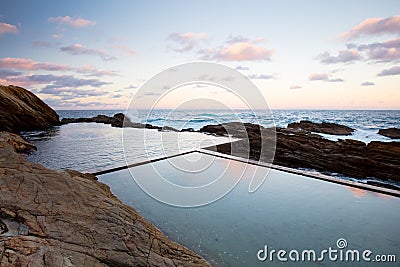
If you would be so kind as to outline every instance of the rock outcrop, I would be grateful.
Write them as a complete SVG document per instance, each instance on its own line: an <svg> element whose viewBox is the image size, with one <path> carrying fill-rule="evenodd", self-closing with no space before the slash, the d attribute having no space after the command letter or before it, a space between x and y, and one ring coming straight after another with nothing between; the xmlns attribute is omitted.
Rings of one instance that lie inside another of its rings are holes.
<svg viewBox="0 0 400 267"><path fill-rule="evenodd" d="M323 122L321 123L315 123L310 121L304 120L303 120L299 122L290 123L287 127L287 128L304 130L310 132L322 133L326 134L337 135L351 135L355 130L349 127L342 125L334 123Z"/></svg>
<svg viewBox="0 0 400 267"><path fill-rule="evenodd" d="M59 118L56 112L36 96L32 93L25 89L20 87L11 85L7 86L0 85L0 122L1 120L0 131L16 132L36 130L48 128L55 125L59 125Z"/></svg>
<svg viewBox="0 0 400 267"><path fill-rule="evenodd" d="M188 249L170 240L154 226L143 218L132 208L124 204L113 195L108 186L97 181L95 176L74 171L58 171L50 170L38 164L31 163L15 151L26 151L21 145L29 146L13 135L2 132L0 146L0 266L8 267L15 266L210 266L205 260Z"/></svg>
<svg viewBox="0 0 400 267"><path fill-rule="evenodd" d="M121 113L118 113L111 117L104 115L98 115L94 117L90 118L64 118L61 120L61 124L75 123L79 123L86 122L86 123L91 122L107 124L111 124L111 126L119 128L122 128L124 123L127 125L129 125L133 124L125 115ZM141 124L137 124L138 128Z"/></svg>
<svg viewBox="0 0 400 267"><path fill-rule="evenodd" d="M400 139L400 129L398 128L389 128L385 129L380 129L377 133L383 136L388 137L392 139Z"/></svg>
<svg viewBox="0 0 400 267"><path fill-rule="evenodd" d="M374 141L367 144L360 141L348 139L344 140L332 141L324 138L317 134L313 134L309 129L288 128L276 128L276 149L273 163L278 165L295 168L310 168L331 173L339 173L347 176L359 178L375 177L384 180L391 180L400 182L400 142L382 142ZM267 142L263 144L265 149L275 148L271 145L267 143L272 141L268 139L261 138L261 134L265 131L270 131L274 129L266 129L257 125L251 124L245 124L246 131L248 134L248 140L241 140L231 144L218 145L216 148L219 152L230 154L234 151L240 152L234 156L244 156L239 147L246 147L250 143L250 152L248 157L251 159L265 161L265 159L260 157L262 142ZM201 129L200 131L222 135L228 131L223 130L225 124L220 125L209 125ZM235 133L234 128L230 127L228 132L235 137L241 138L247 134L243 132L243 128Z"/></svg>
<svg viewBox="0 0 400 267"><path fill-rule="evenodd" d="M7 132L0 132L0 151L9 145L13 148L14 152L26 154L28 154L33 151L37 149L36 146L28 142L21 137L19 135Z"/></svg>
<svg viewBox="0 0 400 267"><path fill-rule="evenodd" d="M187 128L180 130L178 130L172 127L166 126L156 126L149 124L137 123L131 122L129 118L122 113L117 113L112 117L104 115L98 115L94 117L88 118L64 118L61 120L61 124L78 123L87 122L85 123L92 122L97 123L110 124L112 127L123 128L121 127L138 128L155 129L161 131L189 132L193 132L196 131L192 128Z"/></svg>

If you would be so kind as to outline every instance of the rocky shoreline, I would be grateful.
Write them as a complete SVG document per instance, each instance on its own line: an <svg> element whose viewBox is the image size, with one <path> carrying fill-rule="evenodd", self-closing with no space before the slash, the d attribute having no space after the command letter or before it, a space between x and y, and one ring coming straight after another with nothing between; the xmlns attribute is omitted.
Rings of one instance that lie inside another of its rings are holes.
<svg viewBox="0 0 400 267"><path fill-rule="evenodd" d="M332 173L336 173L351 177L364 179L367 178L376 178L382 180L400 182L400 142L387 142L373 141L367 144L360 141L349 139L334 141L326 139L316 133L310 125L315 125L316 129L321 128L321 124L315 123L308 122L290 125L286 128L276 128L276 148L274 158L272 163L277 165L294 168L305 168L314 169L321 172ZM263 132L267 132L272 130L258 125L250 124L246 124L246 130L248 134L250 148L249 159L265 161L260 156L262 144L267 149L272 146L268 144L269 140L262 140L261 136ZM243 134L239 131L235 135L235 127L241 127L235 123L228 123L220 125L210 125L202 128L200 131L205 132L211 132L219 135L224 134L223 129L228 127L230 133L239 138ZM240 152L241 147L246 148L246 142L239 141L231 145L229 144L223 144L216 147L217 151L222 153L231 154L235 150ZM344 126L340 125L330 124L331 129L324 132L341 132ZM308 125L304 128L300 127L301 124ZM388 186L397 190L400 188Z"/></svg>
<svg viewBox="0 0 400 267"><path fill-rule="evenodd" d="M97 181L96 177L92 175L69 170L59 171L50 170L39 164L34 164L26 160L19 152L27 153L35 147L17 135L4 132L0 132L0 266L141 266L210 266L205 260L187 248L172 241L153 225L140 216L134 209L124 204L113 195L108 186Z"/></svg>
<svg viewBox="0 0 400 267"><path fill-rule="evenodd" d="M0 172L0 266L8 267L15 266L210 266L208 262L187 248L172 241L153 225L138 214L133 208L126 205L113 195L109 187L97 181L95 176L71 170L56 171L48 169L41 165L29 162L24 155L37 148L14 133L25 131L46 129L61 124L57 113L32 93L20 87L0 85ZM116 127L121 124L119 116L114 116L111 124ZM105 117L98 116L98 120L108 121Z"/></svg>

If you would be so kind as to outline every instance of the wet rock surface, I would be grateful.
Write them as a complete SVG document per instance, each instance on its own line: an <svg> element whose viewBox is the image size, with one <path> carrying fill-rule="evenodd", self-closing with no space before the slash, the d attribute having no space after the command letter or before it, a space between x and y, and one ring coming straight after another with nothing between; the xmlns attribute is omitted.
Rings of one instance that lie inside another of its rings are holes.
<svg viewBox="0 0 400 267"><path fill-rule="evenodd" d="M393 139L400 139L400 129L398 128L389 128L385 129L381 129L378 131L378 135L379 134L386 137Z"/></svg>
<svg viewBox="0 0 400 267"><path fill-rule="evenodd" d="M82 174L76 171L56 171L47 169L41 165L28 162L23 156L14 152L20 150L18 142L8 142L3 137L0 147L0 266L135 266L210 266L205 260L188 249L170 240L154 226L143 218L132 208L124 204L113 195L108 186L97 181L95 176L88 174Z"/></svg>
<svg viewBox="0 0 400 267"><path fill-rule="evenodd" d="M324 172L335 173L357 178L362 178L373 177L384 180L400 181L400 142L387 142L373 141L367 144L360 141L350 139L344 140L332 141L324 138L317 134L313 134L314 130L309 128L305 130L294 127L276 128L276 149L273 163L278 165L295 168L309 168ZM260 156L262 144L266 150L273 148L269 143L270 139L262 139L259 130L261 126L247 124L246 129L248 133L248 140L242 140L229 144L218 145L214 150L220 152L237 156L244 156L233 151L238 151L237 147L245 147L250 143L250 152L247 157L254 160L266 161ZM200 131L221 135L227 133L222 129L225 125L208 125ZM241 138L245 134L241 130L236 133L231 128L230 132L235 137ZM262 128L262 132L274 129L266 129Z"/></svg>
<svg viewBox="0 0 400 267"><path fill-rule="evenodd" d="M0 85L0 127L0 131L17 132L45 129L60 124L58 114L35 95L27 90L21 87L11 85L7 86Z"/></svg>
<svg viewBox="0 0 400 267"><path fill-rule="evenodd" d="M294 129L299 129L311 132L321 133L335 135L351 135L355 130L349 127L342 125L334 123L323 122L321 123L316 123L309 121L303 120L299 122L290 123L287 127L287 128Z"/></svg>

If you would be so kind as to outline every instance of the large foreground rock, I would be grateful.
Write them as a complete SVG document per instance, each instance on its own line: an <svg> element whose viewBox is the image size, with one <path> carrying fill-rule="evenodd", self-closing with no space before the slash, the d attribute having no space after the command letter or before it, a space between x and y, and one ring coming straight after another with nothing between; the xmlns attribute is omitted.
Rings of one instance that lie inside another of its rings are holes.
<svg viewBox="0 0 400 267"><path fill-rule="evenodd" d="M20 87L11 85L7 86L0 85L0 131L5 131L14 132L36 130L48 128L54 125L59 125L59 117L56 112L31 92Z"/></svg>
<svg viewBox="0 0 400 267"><path fill-rule="evenodd" d="M209 266L205 260L188 249L170 240L154 226L143 218L132 208L122 203L112 194L109 187L97 181L94 176L73 171L56 171L47 169L41 165L28 162L24 157L14 151L22 149L12 144L19 144L21 140L7 141L3 138L0 147L0 267L15 266L199 266ZM2 133L12 140L12 136Z"/></svg>

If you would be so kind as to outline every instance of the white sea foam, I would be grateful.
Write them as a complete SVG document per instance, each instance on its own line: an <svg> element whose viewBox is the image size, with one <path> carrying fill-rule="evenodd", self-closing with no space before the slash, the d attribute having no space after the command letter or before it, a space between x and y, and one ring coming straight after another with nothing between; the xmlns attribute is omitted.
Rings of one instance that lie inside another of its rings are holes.
<svg viewBox="0 0 400 267"><path fill-rule="evenodd" d="M352 135L334 135L319 133L314 133L320 135L325 138L329 140L336 141L340 139L351 139L361 141L367 144L372 141L378 141L387 142L396 141L400 141L400 139L393 139L380 135L377 130L364 130L360 129L355 131Z"/></svg>

